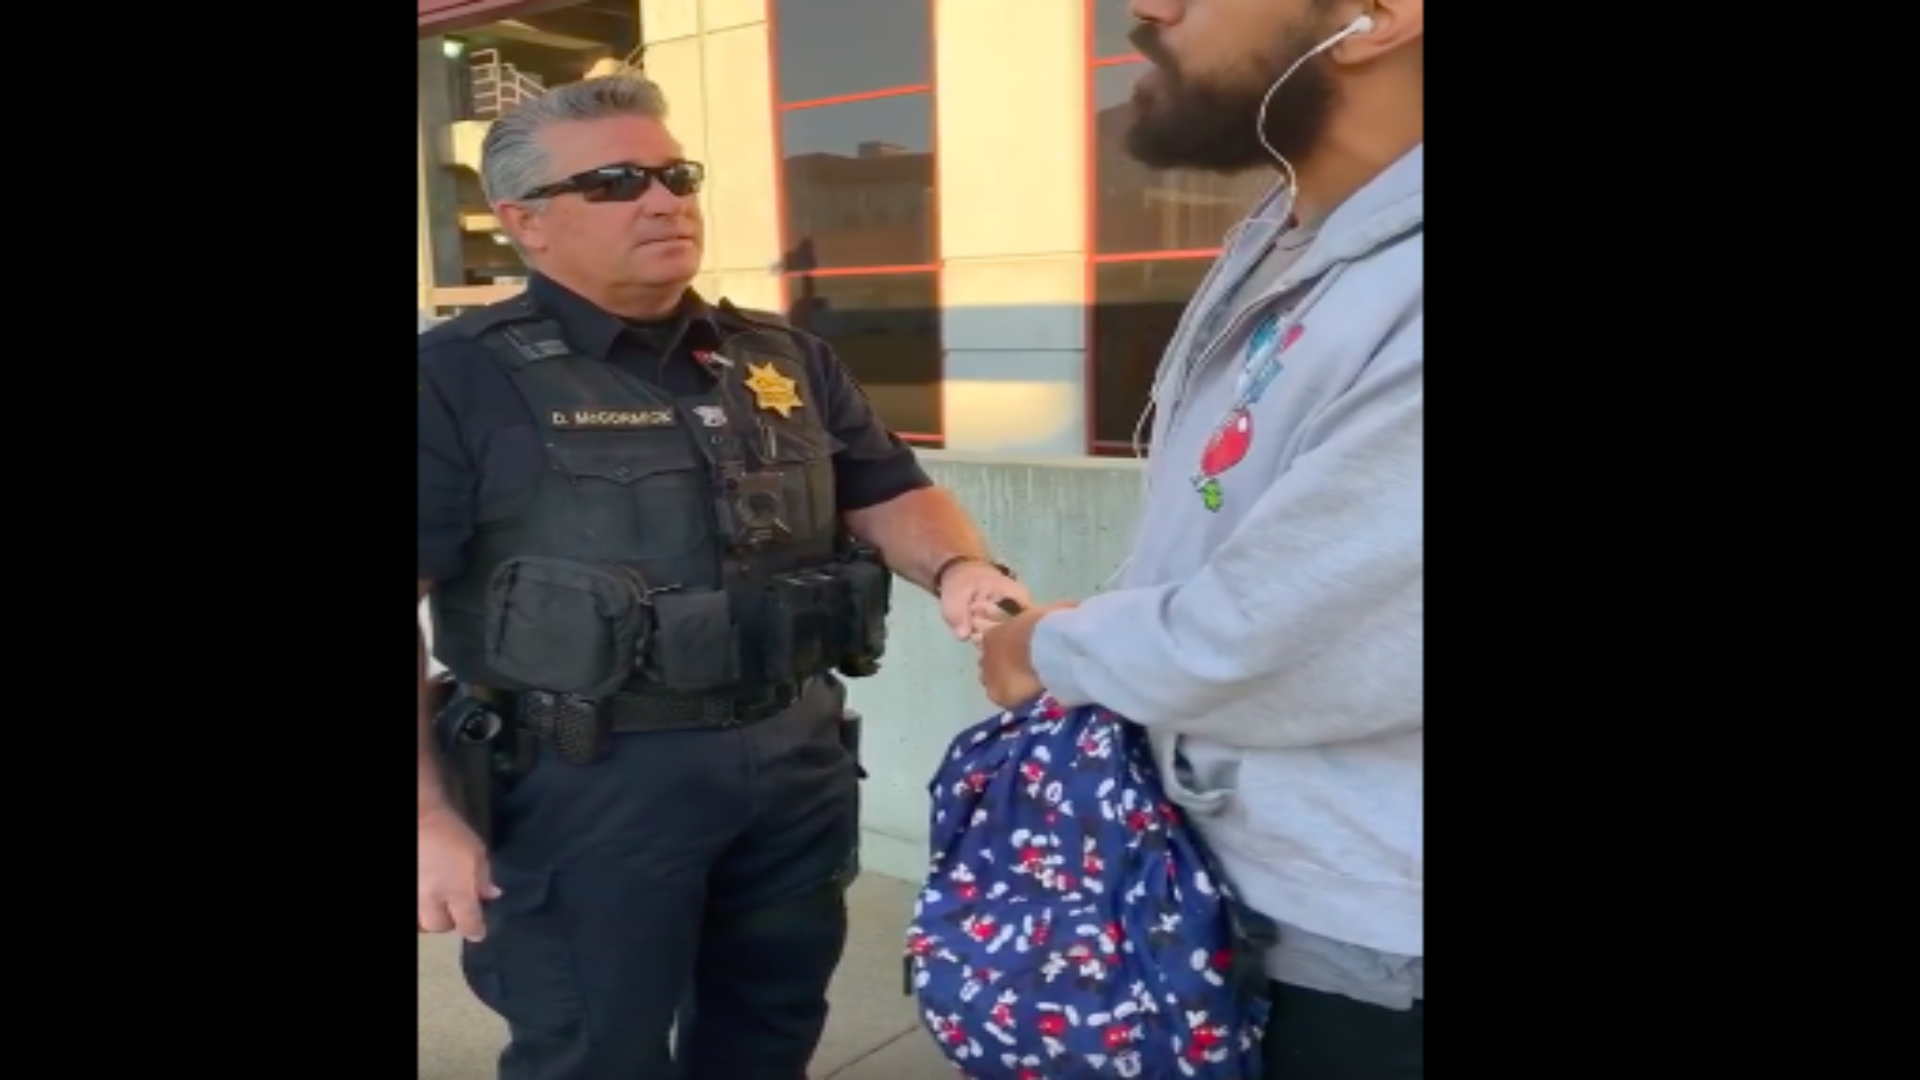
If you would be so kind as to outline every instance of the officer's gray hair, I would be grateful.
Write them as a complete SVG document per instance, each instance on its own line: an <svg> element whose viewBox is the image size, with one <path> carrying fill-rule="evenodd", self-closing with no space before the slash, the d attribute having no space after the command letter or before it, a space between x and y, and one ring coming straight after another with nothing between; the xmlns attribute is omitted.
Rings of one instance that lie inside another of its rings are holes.
<svg viewBox="0 0 1920 1080"><path fill-rule="evenodd" d="M551 165L539 137L544 129L555 124L622 117L636 117L664 121L668 112L665 95L658 85L643 75L630 71L560 85L519 105L493 122L483 140L480 179L488 203L495 208L503 201L525 202L530 209L538 210L545 200L522 200L526 192L563 178L550 175Z"/></svg>

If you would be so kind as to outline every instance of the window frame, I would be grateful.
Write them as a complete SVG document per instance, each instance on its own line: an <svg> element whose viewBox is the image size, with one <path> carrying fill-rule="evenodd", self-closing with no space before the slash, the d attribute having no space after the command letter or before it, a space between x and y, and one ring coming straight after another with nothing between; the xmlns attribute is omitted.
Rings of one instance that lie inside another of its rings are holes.
<svg viewBox="0 0 1920 1080"><path fill-rule="evenodd" d="M1084 0L1083 43L1085 107L1083 145L1087 189L1083 241L1085 256L1084 392L1084 413L1087 423L1086 453L1099 457L1133 457L1134 448L1130 440L1100 439L1098 429L1099 371L1096 329L1098 267L1107 264L1217 258L1223 249L1219 246L1203 249L1155 250L1101 254L1098 249L1100 193L1096 83L1100 69L1147 62L1137 51L1103 56L1098 54L1098 3L1114 0ZM1142 431L1141 457L1150 456L1149 433Z"/></svg>
<svg viewBox="0 0 1920 1080"><path fill-rule="evenodd" d="M790 309L793 301L792 284L796 279L931 274L934 286L935 344L939 354L937 377L932 386L934 416L943 415L946 366L944 331L943 216L940 212L941 188L939 174L940 134L937 89L939 82L936 0L882 0L894 3L921 2L927 11L928 82L895 86L793 102L782 101L780 86L779 0L764 0L767 32L769 106L772 118L772 140L780 266L778 295L783 308ZM931 152L934 158L933 191L928 206L932 216L932 260L922 264L825 268L801 271L789 270L784 263L794 244L790 235L784 125L787 113L917 94L925 98L930 112ZM927 449L944 447L945 433L894 431L901 440Z"/></svg>

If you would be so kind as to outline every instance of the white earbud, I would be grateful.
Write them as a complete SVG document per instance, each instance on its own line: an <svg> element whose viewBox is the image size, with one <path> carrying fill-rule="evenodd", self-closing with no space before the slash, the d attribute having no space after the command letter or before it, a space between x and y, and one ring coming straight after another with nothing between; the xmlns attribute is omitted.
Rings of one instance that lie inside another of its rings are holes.
<svg viewBox="0 0 1920 1080"><path fill-rule="evenodd" d="M1370 32L1374 27L1374 21L1370 14L1362 14L1353 21L1340 36L1342 37Z"/></svg>

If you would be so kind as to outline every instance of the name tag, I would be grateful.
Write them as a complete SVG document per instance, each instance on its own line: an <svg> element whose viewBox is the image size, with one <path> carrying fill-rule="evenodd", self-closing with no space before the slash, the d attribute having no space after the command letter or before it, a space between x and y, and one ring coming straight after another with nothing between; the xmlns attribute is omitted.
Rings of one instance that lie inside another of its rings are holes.
<svg viewBox="0 0 1920 1080"><path fill-rule="evenodd" d="M673 426L678 422L674 410L665 408L641 410L606 410L594 409L554 410L550 412L550 426L557 430L580 430L627 431Z"/></svg>

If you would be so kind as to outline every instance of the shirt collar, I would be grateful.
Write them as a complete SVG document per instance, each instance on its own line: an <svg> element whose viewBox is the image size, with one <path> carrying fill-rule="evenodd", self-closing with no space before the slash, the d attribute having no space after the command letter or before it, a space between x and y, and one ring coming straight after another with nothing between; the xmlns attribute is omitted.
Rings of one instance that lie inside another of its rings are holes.
<svg viewBox="0 0 1920 1080"><path fill-rule="evenodd" d="M713 307L690 287L674 317L656 324L659 330L646 331L607 311L550 278L537 273L530 276L526 292L536 307L559 322L564 340L591 358L607 361L625 334L651 352L657 352L663 359L689 340L697 348L714 348L722 338Z"/></svg>

